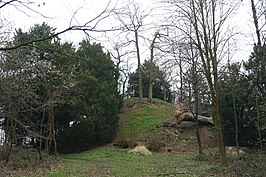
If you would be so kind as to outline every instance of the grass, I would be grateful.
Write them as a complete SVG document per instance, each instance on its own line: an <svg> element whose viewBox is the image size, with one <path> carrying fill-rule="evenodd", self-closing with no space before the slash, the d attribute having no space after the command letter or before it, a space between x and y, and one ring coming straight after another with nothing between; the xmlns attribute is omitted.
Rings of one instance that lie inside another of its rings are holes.
<svg viewBox="0 0 266 177"><path fill-rule="evenodd" d="M173 118L175 110L175 107L169 103L163 101L158 99L153 99L152 103L149 103L147 99L144 99L144 103L139 106L137 98L133 98L125 100L125 106L127 107L131 107L135 106L136 108L130 111L127 117L127 119L125 123L120 127L119 128L118 132L117 139L121 140L122 139L131 139L136 140L146 138L155 133L159 131L160 130L155 128L155 127L170 118Z"/></svg>
<svg viewBox="0 0 266 177"><path fill-rule="evenodd" d="M89 151L79 154L73 154L61 156L64 160L65 166L54 172L44 174L44 176L54 177L73 176L110 176L121 177L125 176L129 177L144 176L205 176L212 173L219 166L214 164L206 162L202 163L202 161L196 161L191 154L186 154L182 153L173 155L162 153L155 153L152 155L148 156L133 154L129 154L126 149L120 149L112 147L102 147Z"/></svg>
<svg viewBox="0 0 266 177"><path fill-rule="evenodd" d="M169 176L181 177L204 176L226 176L266 176L266 153L262 152L248 153L240 157L233 156L229 156L229 167L227 168L219 166L218 159L217 149L208 149L205 153L203 160L198 160L195 153L182 152L174 154L164 153L153 153L152 155L146 156L138 154L132 154L128 153L128 149L122 149L111 146L105 146L81 153L75 154L62 155L54 162L50 161L50 164L45 163L38 167L33 167L37 169L28 169L21 168L16 170L16 172L12 171L12 173L3 173L3 169L1 169L0 177L1 176L37 177L35 176L44 177L83 177L81 176L94 177L105 177L109 176L114 177L145 177L149 176L153 177L158 176L162 177ZM58 165L50 165L54 163Z"/></svg>

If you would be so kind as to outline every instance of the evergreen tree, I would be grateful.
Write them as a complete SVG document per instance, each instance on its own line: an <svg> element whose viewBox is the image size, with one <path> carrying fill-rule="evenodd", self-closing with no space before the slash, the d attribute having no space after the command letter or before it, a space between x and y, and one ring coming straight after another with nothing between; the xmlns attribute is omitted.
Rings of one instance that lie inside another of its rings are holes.
<svg viewBox="0 0 266 177"><path fill-rule="evenodd" d="M69 151L74 150L82 150L95 145L110 142L115 134L119 117L119 112L121 105L121 98L118 92L118 71L115 67L109 55L105 54L99 44L91 44L86 40L81 42L77 52L76 66L77 70L76 73L75 84L71 92L69 100L63 107L59 108L57 114L58 122L58 126L60 126L60 132L58 133L59 143L59 147L63 152L67 146ZM65 119L66 116L67 122Z"/></svg>
<svg viewBox="0 0 266 177"><path fill-rule="evenodd" d="M240 71L241 67L241 63L234 63L229 66L229 72L223 74L221 78L220 88L221 94L221 111L223 119L225 132L225 144L232 146L236 146L238 142L239 146L250 146L255 144L256 140L255 135L256 137L254 122L251 118L250 112L250 108L251 108L254 100L249 97L252 93L252 87L247 79L242 75Z"/></svg>
<svg viewBox="0 0 266 177"><path fill-rule="evenodd" d="M0 118L4 120L0 123L6 134L7 156L8 158L12 148L11 144L14 143L18 146L23 144L24 140L29 137L31 138L31 143L38 147L41 159L42 157L41 150L45 148L48 151L57 154L57 147L61 153L65 149L70 151L86 149L91 146L111 141L115 134L119 117L119 112L121 105L121 98L117 89L118 71L115 67L109 55L104 53L100 44L91 44L85 40L81 42L77 51L71 43L61 43L59 37L54 38L42 41L37 43L1 53L0 68L1 92L0 99L1 107ZM20 28L16 31L14 39L10 46L40 38L44 38L53 34L56 30L44 23L40 25L34 25L29 31L23 32Z"/></svg>
<svg viewBox="0 0 266 177"><path fill-rule="evenodd" d="M143 96L147 98L148 98L149 94L148 81L149 83L149 74L152 67L153 69L153 89L152 93L153 93L152 97L154 98L158 98L164 100L164 90L166 93L166 99L165 101L171 102L172 98L172 95L170 89L170 85L165 76L166 75L163 71L159 69L159 67L149 61L145 61L142 66L142 78ZM136 70L136 71L130 74L129 77L128 94L131 96L137 96L138 94L138 70Z"/></svg>

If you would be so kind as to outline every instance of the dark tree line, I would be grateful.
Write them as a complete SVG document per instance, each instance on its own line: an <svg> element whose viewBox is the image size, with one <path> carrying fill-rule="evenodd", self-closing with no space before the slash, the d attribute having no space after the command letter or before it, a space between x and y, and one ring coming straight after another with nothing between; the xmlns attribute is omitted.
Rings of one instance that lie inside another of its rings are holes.
<svg viewBox="0 0 266 177"><path fill-rule="evenodd" d="M91 44L86 39L79 43L79 47L75 48L71 43L62 43L58 37L10 50L1 53L0 68L0 87L1 91L0 100L0 111L1 127L5 132L4 146L6 150L6 162L7 162L13 145L18 146L27 144L35 146L38 150L42 159L41 150L45 149L46 151L51 153L76 151L88 148L93 145L104 143L111 141L115 134L121 105L121 98L117 90L118 72L113 63L109 55L103 52L102 47L98 44ZM16 30L13 41L8 44L8 47L16 46L27 41L46 37L54 34L56 30L46 24L32 26L29 31L24 32L20 29Z"/></svg>
<svg viewBox="0 0 266 177"><path fill-rule="evenodd" d="M266 91L265 72L262 65L264 63L260 60L266 60L266 55L260 56L258 55L257 46L255 46L253 51L249 58L249 60L242 63L233 63L228 65L228 72L224 73L221 79L221 84L220 86L222 99L221 100L222 105L221 107L225 130L225 140L227 144L241 146L255 146L261 149L264 149L266 142L266 128L265 130L266 120L265 118L266 114L265 110L266 102ZM265 51L265 44L261 49Z"/></svg>
<svg viewBox="0 0 266 177"><path fill-rule="evenodd" d="M220 87L222 97L221 101L223 105L221 107L225 130L225 142L231 145L242 146L254 146L262 150L265 148L266 140L266 108L265 110L266 102L266 56L265 33L265 25L266 21L265 10L265 2L258 0L259 1L250 0L250 4L253 22L255 29L256 42L254 42L253 50L249 57L249 59L240 63L228 63L227 72L223 73L221 78Z"/></svg>
<svg viewBox="0 0 266 177"><path fill-rule="evenodd" d="M158 98L168 102L172 102L173 98L173 96L170 88L171 86L169 82L166 78L166 73L159 68L154 62L146 61L142 64L141 68L142 72L142 78L143 96L144 98L148 98L150 93L150 74L152 73L152 92L151 98ZM135 97L139 95L138 92L139 91L138 86L138 82L139 76L138 69L136 69L136 71L130 74L129 75L128 87L127 91L128 96L132 96Z"/></svg>

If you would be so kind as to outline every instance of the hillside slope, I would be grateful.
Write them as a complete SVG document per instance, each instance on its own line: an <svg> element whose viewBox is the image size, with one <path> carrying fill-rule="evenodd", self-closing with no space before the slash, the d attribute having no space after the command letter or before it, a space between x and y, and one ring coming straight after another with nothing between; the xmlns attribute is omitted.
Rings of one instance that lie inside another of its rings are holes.
<svg viewBox="0 0 266 177"><path fill-rule="evenodd" d="M195 132L195 123L191 122L183 121L180 125L176 124L174 116L175 112L175 106L171 105L171 104L158 99L154 99L151 103L146 100L142 103L138 103L138 98L131 98L126 100L120 117L118 132L115 144L121 147L133 147L137 144L143 144L147 146L151 149L157 151L173 152L184 151L188 151L192 152L196 150L197 146ZM203 148L208 148L216 146L216 139L215 133L212 127L208 126L200 126L200 132L202 139Z"/></svg>

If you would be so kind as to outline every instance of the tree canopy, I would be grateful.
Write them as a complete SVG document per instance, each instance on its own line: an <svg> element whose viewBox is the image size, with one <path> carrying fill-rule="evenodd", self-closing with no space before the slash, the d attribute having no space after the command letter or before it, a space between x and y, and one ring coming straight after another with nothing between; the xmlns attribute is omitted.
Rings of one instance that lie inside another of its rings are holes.
<svg viewBox="0 0 266 177"><path fill-rule="evenodd" d="M118 71L115 67L109 55L103 52L101 45L96 43L90 44L89 40L83 40L77 49L70 43L61 43L60 38L53 38L14 50L1 53L1 63L0 67L1 75L1 113L2 125L6 135L5 142L11 150L12 144L20 145L23 144L32 144L39 147L39 150L45 148L47 151L57 153L57 149L61 152L85 149L94 145L109 142L114 137L118 121L119 113L122 101L117 89L118 87ZM39 38L44 38L55 33L55 29L44 23L43 24L34 26L24 33L21 29L16 30L15 37L10 46L16 45L24 41Z"/></svg>
<svg viewBox="0 0 266 177"><path fill-rule="evenodd" d="M154 62L146 61L145 61L141 67L142 69L142 80L143 92L143 96L147 98L149 94L148 86L149 78L150 70L152 70L153 76L153 81L152 79L153 85L153 92L152 98L157 98L170 102L172 101L172 94L170 89L170 85L169 81L167 81L166 77L166 73L159 68ZM130 74L128 84L129 82L128 88L128 92L129 96L138 96L138 69L136 69L136 71Z"/></svg>

